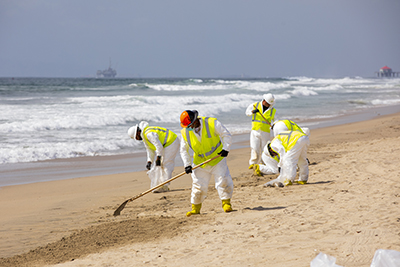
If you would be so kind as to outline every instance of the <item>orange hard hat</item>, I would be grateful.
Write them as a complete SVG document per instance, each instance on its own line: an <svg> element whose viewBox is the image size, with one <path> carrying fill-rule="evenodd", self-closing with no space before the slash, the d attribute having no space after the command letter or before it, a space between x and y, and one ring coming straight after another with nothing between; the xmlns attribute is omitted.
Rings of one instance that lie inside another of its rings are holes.
<svg viewBox="0 0 400 267"><path fill-rule="evenodd" d="M198 116L198 111L194 110L186 110L181 114L180 119L181 123L181 127L186 128L192 124L197 118Z"/></svg>

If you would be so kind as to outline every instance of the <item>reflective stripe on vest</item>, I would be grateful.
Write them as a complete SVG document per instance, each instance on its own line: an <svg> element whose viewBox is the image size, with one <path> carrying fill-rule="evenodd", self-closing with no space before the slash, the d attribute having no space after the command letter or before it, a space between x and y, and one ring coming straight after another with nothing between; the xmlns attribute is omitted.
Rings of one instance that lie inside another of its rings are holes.
<svg viewBox="0 0 400 267"><path fill-rule="evenodd" d="M219 136L215 134L215 118L205 117L198 117L201 121L202 126L201 137L201 143L196 136L192 128L188 127L181 130L182 136L194 153L193 160L194 164L197 165L217 155L222 149L222 142ZM205 165L215 166L224 158L220 157L202 166L204 169Z"/></svg>
<svg viewBox="0 0 400 267"><path fill-rule="evenodd" d="M150 149L155 150L156 150L156 147L148 140L147 135L148 133L153 132L157 134L160 141L163 147L166 147L173 143L177 137L177 135L173 132L165 128L149 126L144 129L144 133L143 136Z"/></svg>
<svg viewBox="0 0 400 267"><path fill-rule="evenodd" d="M290 120L282 120L290 132L291 131L299 131L303 133L304 133L303 131L297 124Z"/></svg>
<svg viewBox="0 0 400 267"><path fill-rule="evenodd" d="M256 107L256 108L260 111L252 115L252 130L261 130L266 132L270 132L270 125L264 120L266 119L271 125L271 123L274 118L274 117L276 110L272 107L268 112L268 108L264 114L263 111L263 106L261 102L257 102ZM263 114L264 118L260 115Z"/></svg>
<svg viewBox="0 0 400 267"><path fill-rule="evenodd" d="M284 131L276 136L272 142L276 139L279 139L281 142L286 152L293 148L297 141L300 137L305 136L305 134L301 132L297 131Z"/></svg>

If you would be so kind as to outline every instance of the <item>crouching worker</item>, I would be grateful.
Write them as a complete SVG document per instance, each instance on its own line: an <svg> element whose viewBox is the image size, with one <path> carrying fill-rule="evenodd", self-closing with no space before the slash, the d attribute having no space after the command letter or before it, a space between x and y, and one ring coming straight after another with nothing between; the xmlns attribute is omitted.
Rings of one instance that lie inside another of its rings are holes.
<svg viewBox="0 0 400 267"><path fill-rule="evenodd" d="M192 210L186 213L187 216L200 213L201 206L207 195L208 186L211 176L214 176L215 184L216 189L222 202L222 207L225 212L232 212L232 207L230 202L233 192L233 182L228 168L226 159L230 149L232 138L230 133L216 118L206 117L198 117L198 112L195 110L185 110L180 117L180 121L183 128L181 131L182 136L181 141L180 152L185 168L185 173L191 173L192 181L192 187L191 198ZM198 168L192 170L192 160L189 151L189 147L193 152L193 164L198 165L207 160L219 155L221 156Z"/></svg>
<svg viewBox="0 0 400 267"><path fill-rule="evenodd" d="M269 155L267 144L263 150L262 156L262 160L264 164L255 164L253 169L255 175L259 176L271 174L275 174L279 173L279 169L278 164L280 160L278 155L272 158ZM276 136L280 133L284 131L298 131L303 133L309 136L311 131L307 128L298 126L295 122L291 120L285 119L281 120L275 122L271 127L272 133L273 131L273 136Z"/></svg>
<svg viewBox="0 0 400 267"><path fill-rule="evenodd" d="M277 178L263 185L266 186L272 186L282 187L285 185L290 185L294 183L303 184L307 183L309 174L307 155L307 151L309 144L309 139L307 135L299 131L283 131L274 138L271 143L268 143L265 151L271 157L279 156L279 161L280 173ZM299 179L295 181L297 170L297 165L299 168Z"/></svg>
<svg viewBox="0 0 400 267"><path fill-rule="evenodd" d="M149 126L148 122L143 121L138 124L128 129L128 135L133 139L138 140L142 140L145 146L147 153L147 162L146 167L148 171L147 173L151 181L150 189L170 179L175 166L175 159L179 149L179 139L175 133L165 128L153 126ZM153 191L155 193L159 193L169 191L168 183ZM151 164L155 161L155 164Z"/></svg>

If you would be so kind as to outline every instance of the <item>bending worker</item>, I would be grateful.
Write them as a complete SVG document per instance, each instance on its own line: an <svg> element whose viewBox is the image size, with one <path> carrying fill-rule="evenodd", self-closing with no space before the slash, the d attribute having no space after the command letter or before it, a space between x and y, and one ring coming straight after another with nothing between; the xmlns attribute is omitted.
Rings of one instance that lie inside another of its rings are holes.
<svg viewBox="0 0 400 267"><path fill-rule="evenodd" d="M233 192L233 182L227 164L226 158L229 152L232 138L230 132L216 118L206 117L198 117L198 112L195 110L185 110L180 117L180 121L183 128L181 131L182 136L181 141L180 153L184 164L186 173L191 173L192 181L192 187L191 198L192 210L186 213L187 217L193 214L199 214L202 204L206 197L209 183L211 176L214 176L215 184L216 189L222 202L222 207L225 212L232 212L232 207L230 202ZM221 156L198 168L192 170L192 161L189 152L189 147L193 152L193 164L197 165L205 161L218 155Z"/></svg>
<svg viewBox="0 0 400 267"><path fill-rule="evenodd" d="M262 155L262 160L264 164L255 164L253 169L255 175L259 176L271 174L275 174L279 173L279 169L278 165L279 161L279 155L272 158L269 155L267 146L265 146ZM280 133L284 131L293 131L295 130L304 133L309 137L310 132L309 128L304 127L300 127L294 122L291 120L286 119L277 121L273 124L271 128L273 131L273 135L276 136Z"/></svg>
<svg viewBox="0 0 400 267"><path fill-rule="evenodd" d="M274 96L269 93L263 95L262 101L253 103L247 107L245 114L252 117L252 127L250 135L250 139L251 157L249 161L249 169L253 168L255 164L259 164L261 160L261 156L263 149L267 143L271 139L270 132L270 128L273 123L275 119L275 115L276 111L273 107L275 100Z"/></svg>
<svg viewBox="0 0 400 267"><path fill-rule="evenodd" d="M142 120L139 124L129 128L128 135L133 139L138 140L142 140L145 146L147 153L147 162L146 167L148 171L147 173L151 181L151 188L156 186L170 179L175 166L175 158L179 150L179 139L175 133L165 128L153 126L149 126L148 122ZM153 191L153 192L157 193L169 191L168 183ZM152 169L152 164L155 158L155 162Z"/></svg>
<svg viewBox="0 0 400 267"><path fill-rule="evenodd" d="M276 136L271 142L267 144L265 151L271 157L279 156L279 161L280 173L277 178L263 185L266 186L274 186L281 187L292 184L295 182L299 184L307 184L309 173L307 155L307 151L309 144L309 139L307 135L299 131L283 131ZM297 170L297 165L299 168L299 179L295 181Z"/></svg>

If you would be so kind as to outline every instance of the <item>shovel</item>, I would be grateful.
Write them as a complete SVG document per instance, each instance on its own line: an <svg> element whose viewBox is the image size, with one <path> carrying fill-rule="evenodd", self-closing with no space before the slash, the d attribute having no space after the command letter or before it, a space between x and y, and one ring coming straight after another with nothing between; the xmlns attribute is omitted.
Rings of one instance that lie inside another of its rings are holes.
<svg viewBox="0 0 400 267"><path fill-rule="evenodd" d="M126 204L141 197L146 194L153 191L154 190L184 175L187 172L183 172L162 183L139 194L125 201L115 210L113 215L116 216L120 215L121 211L125 208ZM205 161L202 163L193 167L192 170L193 170L221 156L219 155Z"/></svg>

